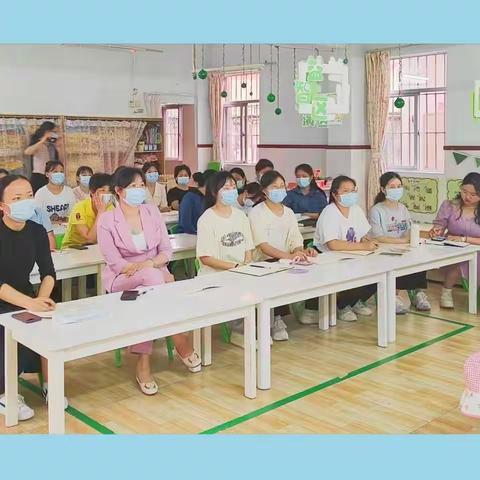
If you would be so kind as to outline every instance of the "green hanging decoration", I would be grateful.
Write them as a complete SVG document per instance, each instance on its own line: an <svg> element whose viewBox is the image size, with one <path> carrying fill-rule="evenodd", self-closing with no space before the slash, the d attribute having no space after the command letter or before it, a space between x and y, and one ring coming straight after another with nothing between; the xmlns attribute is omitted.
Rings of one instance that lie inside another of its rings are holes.
<svg viewBox="0 0 480 480"><path fill-rule="evenodd" d="M246 89L247 88L247 84L245 81L245 44L242 44L242 80L241 87L242 89Z"/></svg>
<svg viewBox="0 0 480 480"><path fill-rule="evenodd" d="M480 158L476 157L475 156L475 160L477 168L480 168Z"/></svg>
<svg viewBox="0 0 480 480"><path fill-rule="evenodd" d="M279 76L280 68L280 47L276 45L277 53L277 76L276 80L277 86L276 84L277 92L277 103L276 107L274 111L276 115L281 115L282 111L280 107L280 74Z"/></svg>
<svg viewBox="0 0 480 480"><path fill-rule="evenodd" d="M202 68L198 73L198 77L203 80L207 78L208 76L208 72L204 69Z"/></svg>
<svg viewBox="0 0 480 480"><path fill-rule="evenodd" d="M275 102L276 98L275 94L273 92L273 45L270 45L270 94L269 92L267 96L267 100L270 104L271 103Z"/></svg>
<svg viewBox="0 0 480 480"><path fill-rule="evenodd" d="M403 108L405 104L405 100L401 97L397 97L394 102L395 107L399 109Z"/></svg>
<svg viewBox="0 0 480 480"><path fill-rule="evenodd" d="M453 154L456 164L459 165L466 159L468 158L468 155L462 154L457 152L453 152ZM477 165L478 167L478 162Z"/></svg>
<svg viewBox="0 0 480 480"><path fill-rule="evenodd" d="M276 97L271 91L267 96L267 101L271 103L275 102L276 98Z"/></svg>
<svg viewBox="0 0 480 480"><path fill-rule="evenodd" d="M280 115L282 112L281 108L279 107L275 108L275 111L274 111L276 115Z"/></svg>
<svg viewBox="0 0 480 480"><path fill-rule="evenodd" d="M195 72L193 72L192 75L193 80L196 80L197 78L197 73Z"/></svg>
<svg viewBox="0 0 480 480"><path fill-rule="evenodd" d="M347 65L348 63L347 47L345 44L345 48L344 55L343 64Z"/></svg>
<svg viewBox="0 0 480 480"><path fill-rule="evenodd" d="M193 59L193 69L192 76L193 80L196 80L197 78L196 65L196 46L197 45L193 44L192 61Z"/></svg>
<svg viewBox="0 0 480 480"><path fill-rule="evenodd" d="M225 78L225 44L222 44L222 64L223 78ZM228 96L227 91L223 90L220 94L222 98L226 98Z"/></svg>
<svg viewBox="0 0 480 480"><path fill-rule="evenodd" d="M221 95L222 98L226 98L228 95L228 93L224 90L223 90L220 95Z"/></svg>

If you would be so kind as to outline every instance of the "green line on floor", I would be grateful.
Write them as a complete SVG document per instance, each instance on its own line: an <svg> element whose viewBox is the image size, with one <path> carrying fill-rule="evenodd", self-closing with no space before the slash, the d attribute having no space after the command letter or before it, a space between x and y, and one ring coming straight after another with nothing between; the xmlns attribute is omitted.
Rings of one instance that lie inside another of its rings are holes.
<svg viewBox="0 0 480 480"><path fill-rule="evenodd" d="M449 319L439 317L428 314L410 310L409 313L415 315L430 318L453 324L464 326L469 326L473 327L473 325Z"/></svg>
<svg viewBox="0 0 480 480"><path fill-rule="evenodd" d="M199 434L215 434L233 427L271 411L329 387L396 360L410 354L456 335L460 334L474 327L473 325L465 324L462 327L434 338L408 348L385 358L371 363L354 370L341 377L336 377L297 393L284 398L253 411L201 432ZM460 323L451 320L450 323ZM444 319L438 319L442 320L449 321Z"/></svg>
<svg viewBox="0 0 480 480"><path fill-rule="evenodd" d="M116 433L98 422L79 410L69 405L65 411L72 416L90 427L100 433L105 434L114 434ZM19 378L19 384L23 386L38 395L43 397L42 389L38 386L22 378Z"/></svg>

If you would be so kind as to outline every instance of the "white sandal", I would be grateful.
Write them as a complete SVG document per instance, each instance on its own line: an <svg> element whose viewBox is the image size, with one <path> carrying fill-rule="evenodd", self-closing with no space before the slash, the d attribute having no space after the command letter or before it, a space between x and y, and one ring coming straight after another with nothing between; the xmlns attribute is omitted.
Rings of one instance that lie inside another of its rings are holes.
<svg viewBox="0 0 480 480"><path fill-rule="evenodd" d="M155 395L158 391L158 386L154 380L147 382L144 383L140 381L138 377L136 377L136 380L138 385L140 389L145 395L150 396Z"/></svg>
<svg viewBox="0 0 480 480"><path fill-rule="evenodd" d="M183 363L188 368L190 372L195 373L200 372L201 370L201 360L198 354L194 351L188 356L189 357L183 358L179 355L178 355Z"/></svg>

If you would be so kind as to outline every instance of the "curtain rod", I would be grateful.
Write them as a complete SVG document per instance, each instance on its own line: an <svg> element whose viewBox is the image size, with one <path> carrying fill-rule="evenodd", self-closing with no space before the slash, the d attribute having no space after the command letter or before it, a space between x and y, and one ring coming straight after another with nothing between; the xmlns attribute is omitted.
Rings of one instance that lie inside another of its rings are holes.
<svg viewBox="0 0 480 480"><path fill-rule="evenodd" d="M31 119L40 119L45 118L60 119L64 118L66 120L105 120L118 121L137 120L149 122L153 122L163 120L161 117L114 117L92 116L85 116L63 115L54 115L50 114L38 115L26 115L16 114L0 113L0 118L15 118L22 119L20 118Z"/></svg>

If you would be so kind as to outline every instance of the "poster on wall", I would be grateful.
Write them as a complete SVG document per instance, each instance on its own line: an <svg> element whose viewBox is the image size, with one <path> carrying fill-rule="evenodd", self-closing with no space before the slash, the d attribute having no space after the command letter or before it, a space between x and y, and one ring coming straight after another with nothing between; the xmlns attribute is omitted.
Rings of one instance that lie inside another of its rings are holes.
<svg viewBox="0 0 480 480"><path fill-rule="evenodd" d="M410 212L428 214L432 214L436 212L438 208L438 180L433 178L403 177L404 195L402 199L402 202Z"/></svg>
<svg viewBox="0 0 480 480"><path fill-rule="evenodd" d="M476 80L478 81L475 81L475 85L473 99L473 114L474 118L479 119L480 119L480 80Z"/></svg>
<svg viewBox="0 0 480 480"><path fill-rule="evenodd" d="M447 182L447 199L451 201L455 199L459 193L462 181L462 179L449 179Z"/></svg>

